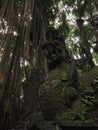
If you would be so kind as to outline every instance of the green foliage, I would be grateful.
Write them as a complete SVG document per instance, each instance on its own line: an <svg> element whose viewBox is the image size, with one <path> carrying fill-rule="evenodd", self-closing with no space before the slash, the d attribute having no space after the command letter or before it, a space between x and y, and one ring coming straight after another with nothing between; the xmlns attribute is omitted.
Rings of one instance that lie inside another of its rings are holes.
<svg viewBox="0 0 98 130"><path fill-rule="evenodd" d="M74 104L74 110L69 109L65 112L59 117L59 121L60 120L70 121L69 122L71 126L71 122L73 121L73 126L75 122L78 121L83 122L85 120L85 116L86 112L88 109L86 105L81 102L78 102Z"/></svg>
<svg viewBox="0 0 98 130"><path fill-rule="evenodd" d="M81 102L82 103L76 104L78 105L74 107L77 107L75 108L79 118L81 121L85 120L85 115L88 109L86 105Z"/></svg>
<svg viewBox="0 0 98 130"><path fill-rule="evenodd" d="M53 82L53 91L55 91L55 93L61 95L59 96L64 97L64 87L61 81L62 80L56 80L54 81Z"/></svg>
<svg viewBox="0 0 98 130"><path fill-rule="evenodd" d="M95 62L98 66L98 54L94 53L92 54L94 61L95 59Z"/></svg>
<svg viewBox="0 0 98 130"><path fill-rule="evenodd" d="M62 24L60 25L59 25L58 29L60 36L62 36L66 38L68 36L69 32L69 28L68 24L66 20L62 20Z"/></svg>
<svg viewBox="0 0 98 130"><path fill-rule="evenodd" d="M91 109L96 101L94 88L91 86L88 86L84 87L81 91L81 93L82 99L81 99L83 103L87 106L88 109Z"/></svg>
<svg viewBox="0 0 98 130"><path fill-rule="evenodd" d="M72 121L76 118L74 117L75 115L74 114L69 111L71 110L68 111L63 113L59 118L59 120Z"/></svg>
<svg viewBox="0 0 98 130"><path fill-rule="evenodd" d="M67 5L72 7L74 5L75 1L76 0L62 0L62 1L64 5L67 4Z"/></svg>
<svg viewBox="0 0 98 130"><path fill-rule="evenodd" d="M42 0L42 4L44 5L44 8L46 12L49 19L49 21L53 22L53 24L56 17L56 15L58 11L58 4L59 0L58 1L50 0L45 1L47 0Z"/></svg>
<svg viewBox="0 0 98 130"><path fill-rule="evenodd" d="M67 71L63 71L61 74L61 75L60 79L63 80L67 80L68 77L66 76L68 76L66 72Z"/></svg>
<svg viewBox="0 0 98 130"><path fill-rule="evenodd" d="M25 78L28 79L30 74L30 66L28 64L25 68Z"/></svg>
<svg viewBox="0 0 98 130"><path fill-rule="evenodd" d="M71 55L80 55L80 57L81 59L84 53L80 47L82 46L78 45L83 41L80 40L82 40L80 35L80 31L78 28L77 30L76 19L81 18L84 20L84 29L86 34L86 38L88 41L89 45L89 49L93 49L93 39L96 39L95 33L91 24L91 14L92 16L94 11L96 15L96 6L94 2L92 1L89 2L84 0L78 0L80 1L72 0L66 0L50 1L48 0L47 2L44 0L43 3L48 12L47 14L49 14L49 19L52 23L52 25L57 27L60 33L60 35L67 39L68 43L67 43L69 48L70 45L70 49ZM97 62L98 60L95 55L95 54L92 53L91 55L93 56L94 60L94 62ZM84 70L82 71L80 72L83 72L87 70L83 68L88 68L88 65L83 65L85 66L80 68ZM58 18L58 23L55 23L55 19L56 21ZM78 40L74 40L77 38L78 36ZM96 17L95 15L94 18ZM78 56L77 59L79 58ZM72 19L71 17L72 15Z"/></svg>
<svg viewBox="0 0 98 130"><path fill-rule="evenodd" d="M80 36L80 32L79 29L75 28L72 33L76 36Z"/></svg>

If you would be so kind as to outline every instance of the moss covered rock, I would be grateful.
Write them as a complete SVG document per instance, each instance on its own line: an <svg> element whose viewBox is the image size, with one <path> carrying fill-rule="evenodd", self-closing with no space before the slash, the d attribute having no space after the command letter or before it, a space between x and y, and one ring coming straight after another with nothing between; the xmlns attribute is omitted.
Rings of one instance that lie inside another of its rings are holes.
<svg viewBox="0 0 98 130"><path fill-rule="evenodd" d="M43 114L45 119L48 120L58 120L61 115L65 112L66 112L69 107L78 99L78 95L75 89L71 87L68 86L69 81L68 80L68 73L70 68L70 64L64 64L62 65L58 68L49 73L49 74L48 78L49 77L46 82L42 84L40 91L40 102L41 110Z"/></svg>
<svg viewBox="0 0 98 130"><path fill-rule="evenodd" d="M96 126L95 120L96 118L98 122L98 117L96 113L98 113L98 93L97 95L98 90L98 86L97 79L95 79L98 74L97 72L98 68L98 67L96 67L86 74L83 74L81 78L80 76L80 93L77 93L76 89L72 87L69 87L68 73L69 73L70 68L70 64L65 63L63 64L54 70L49 73L48 78L42 85L40 91L40 102L41 110L43 115L46 120L51 120L66 121L64 122L68 121L70 123L66 123L70 126L90 126L94 125ZM93 120L92 118L93 116Z"/></svg>

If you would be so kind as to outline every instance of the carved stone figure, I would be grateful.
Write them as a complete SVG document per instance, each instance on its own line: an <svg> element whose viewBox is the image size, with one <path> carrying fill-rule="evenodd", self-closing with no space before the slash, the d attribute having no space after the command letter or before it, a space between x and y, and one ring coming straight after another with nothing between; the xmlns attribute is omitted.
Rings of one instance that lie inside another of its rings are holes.
<svg viewBox="0 0 98 130"><path fill-rule="evenodd" d="M58 34L57 30L51 27L52 28L49 28L46 34L46 37L48 41L46 41L42 48L46 57L47 61L48 69L49 73L48 74L48 78L42 85L40 89L40 104L41 110L45 119L48 120L59 120L59 118L63 113L68 111L68 109L72 109L74 102L76 102L77 101L79 97L78 92L79 84L78 79L78 75L75 66L72 62L72 60L67 50L62 42L59 37ZM73 84L74 83L76 84Z"/></svg>

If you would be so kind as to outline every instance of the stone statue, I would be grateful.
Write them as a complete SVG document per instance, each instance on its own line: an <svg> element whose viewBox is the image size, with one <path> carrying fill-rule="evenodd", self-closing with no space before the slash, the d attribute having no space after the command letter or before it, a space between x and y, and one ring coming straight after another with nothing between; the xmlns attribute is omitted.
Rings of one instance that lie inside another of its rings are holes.
<svg viewBox="0 0 98 130"><path fill-rule="evenodd" d="M63 38L59 37L59 34L57 30L53 27L49 27L46 33L46 37L47 41L45 43L42 47L43 50L47 60L48 70L48 76L47 80L43 83L40 89L40 104L41 110L45 119L48 120L59 120L62 114L70 109L72 109L74 102L76 102L77 99L78 101L79 93L79 87L78 74L75 65L72 60L72 59L67 50L65 47L64 40Z"/></svg>

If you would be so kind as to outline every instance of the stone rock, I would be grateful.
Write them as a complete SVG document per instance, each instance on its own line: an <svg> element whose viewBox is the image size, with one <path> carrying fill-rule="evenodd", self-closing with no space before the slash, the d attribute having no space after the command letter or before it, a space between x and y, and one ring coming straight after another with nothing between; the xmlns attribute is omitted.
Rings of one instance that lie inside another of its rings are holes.
<svg viewBox="0 0 98 130"><path fill-rule="evenodd" d="M49 73L48 78L45 83L43 83L40 89L40 104L41 110L45 119L48 120L58 120L58 118L62 113L66 112L69 107L71 107L72 104L78 99L78 95L75 89L71 87L68 86L68 73L70 68L70 64L65 63L63 64L62 65L51 72Z"/></svg>

